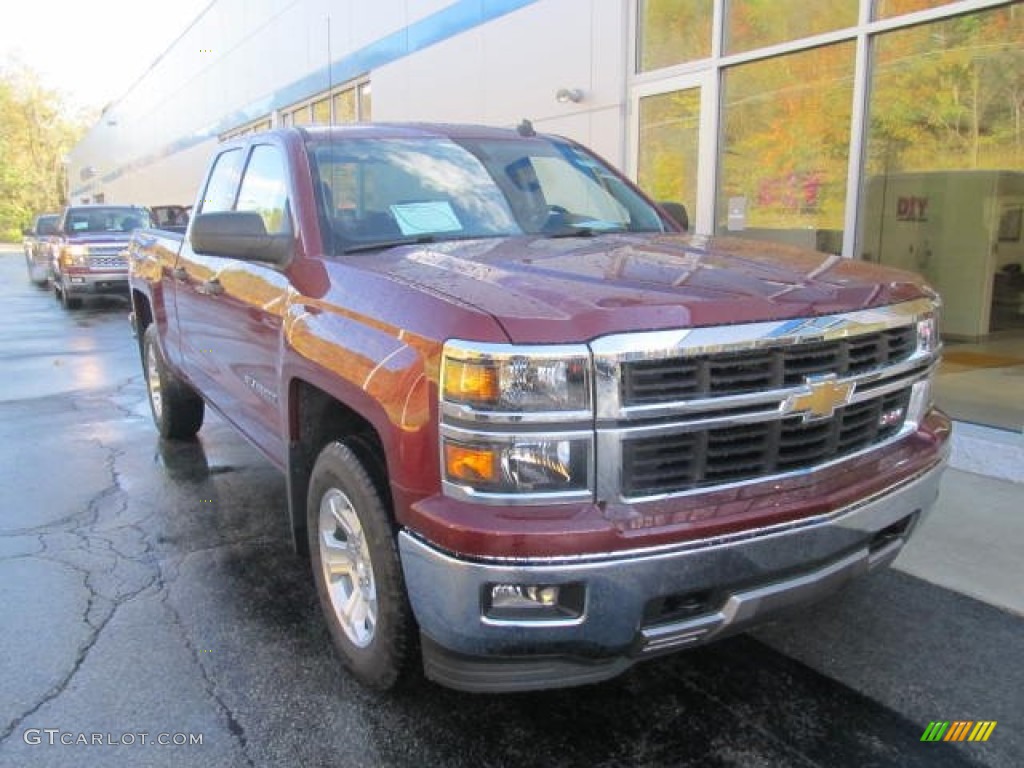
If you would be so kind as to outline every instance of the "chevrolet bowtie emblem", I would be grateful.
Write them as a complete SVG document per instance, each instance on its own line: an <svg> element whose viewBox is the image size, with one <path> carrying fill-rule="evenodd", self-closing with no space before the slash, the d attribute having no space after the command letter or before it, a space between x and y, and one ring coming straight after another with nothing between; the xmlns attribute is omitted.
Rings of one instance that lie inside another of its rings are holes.
<svg viewBox="0 0 1024 768"><path fill-rule="evenodd" d="M807 377L805 384L810 391L792 395L785 401L785 412L803 413L805 422L825 418L832 416L837 408L847 405L852 397L855 387L855 382L838 382L833 373L823 377Z"/></svg>

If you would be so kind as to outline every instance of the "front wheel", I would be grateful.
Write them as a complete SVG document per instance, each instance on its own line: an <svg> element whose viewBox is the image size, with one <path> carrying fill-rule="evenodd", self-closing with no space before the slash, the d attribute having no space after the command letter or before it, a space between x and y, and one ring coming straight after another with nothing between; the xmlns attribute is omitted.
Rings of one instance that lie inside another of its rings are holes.
<svg viewBox="0 0 1024 768"><path fill-rule="evenodd" d="M143 336L143 358L144 372L153 420L162 438L173 439L192 439L202 425L205 409L203 400L169 370L159 347L157 328L155 323L148 326Z"/></svg>
<svg viewBox="0 0 1024 768"><path fill-rule="evenodd" d="M80 308L82 304L82 299L70 296L67 289L61 286L56 289L58 293L58 298L64 310L75 310Z"/></svg>
<svg viewBox="0 0 1024 768"><path fill-rule="evenodd" d="M415 629L405 590L395 537L382 495L356 454L344 443L332 442L323 449L316 461L311 476L307 502L309 543L316 589L332 638L344 665L366 686L380 690L392 689L407 676L414 655Z"/></svg>

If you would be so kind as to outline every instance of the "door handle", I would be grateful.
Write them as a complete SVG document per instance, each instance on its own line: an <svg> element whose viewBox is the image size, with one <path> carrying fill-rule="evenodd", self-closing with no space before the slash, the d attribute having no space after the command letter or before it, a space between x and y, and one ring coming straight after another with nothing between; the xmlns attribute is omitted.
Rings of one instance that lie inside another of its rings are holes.
<svg viewBox="0 0 1024 768"><path fill-rule="evenodd" d="M197 291L205 295L213 296L222 294L224 290L222 285L218 279L214 278L200 284L197 288Z"/></svg>
<svg viewBox="0 0 1024 768"><path fill-rule="evenodd" d="M174 268L172 272L173 276L176 280L183 281L187 280L188 275L187 270L183 267L179 267Z"/></svg>

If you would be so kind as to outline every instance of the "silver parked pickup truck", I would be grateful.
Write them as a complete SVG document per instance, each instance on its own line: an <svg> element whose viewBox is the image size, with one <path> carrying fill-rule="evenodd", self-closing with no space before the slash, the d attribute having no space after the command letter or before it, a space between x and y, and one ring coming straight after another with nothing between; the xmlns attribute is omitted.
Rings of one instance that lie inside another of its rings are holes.
<svg viewBox="0 0 1024 768"><path fill-rule="evenodd" d="M51 263L47 239L55 234L60 214L43 214L35 217L31 226L23 229L23 246L26 262L26 266L30 281L41 286L45 285L51 276Z"/></svg>

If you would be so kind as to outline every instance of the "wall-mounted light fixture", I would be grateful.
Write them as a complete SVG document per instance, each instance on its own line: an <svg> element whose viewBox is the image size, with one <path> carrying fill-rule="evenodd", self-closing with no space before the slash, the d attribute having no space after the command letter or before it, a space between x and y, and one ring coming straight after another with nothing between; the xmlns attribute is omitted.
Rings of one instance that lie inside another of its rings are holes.
<svg viewBox="0 0 1024 768"><path fill-rule="evenodd" d="M555 95L556 101L559 103L579 103L583 98L583 90L576 88L560 88Z"/></svg>

